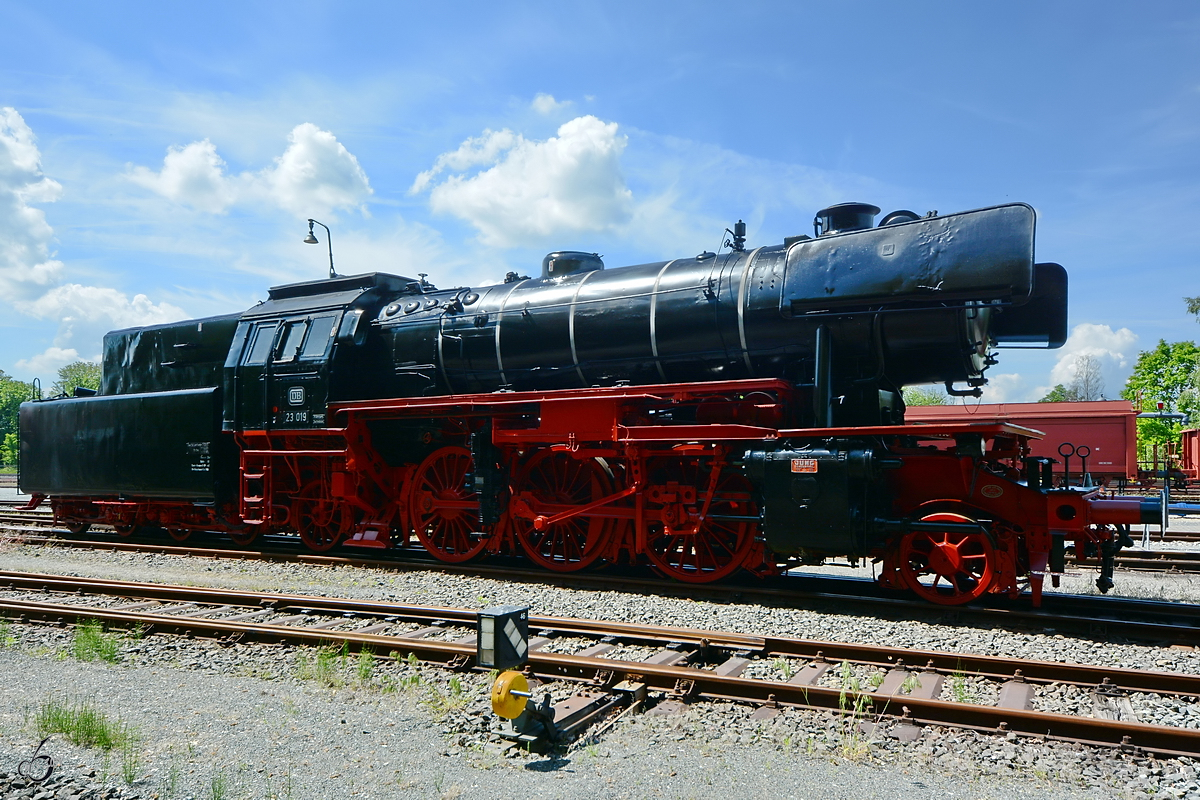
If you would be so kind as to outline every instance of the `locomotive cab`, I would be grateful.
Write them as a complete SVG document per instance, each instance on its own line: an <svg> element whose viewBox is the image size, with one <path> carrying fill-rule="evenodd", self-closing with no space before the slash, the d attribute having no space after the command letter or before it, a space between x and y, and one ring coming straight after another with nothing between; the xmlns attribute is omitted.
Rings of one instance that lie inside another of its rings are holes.
<svg viewBox="0 0 1200 800"><path fill-rule="evenodd" d="M371 321L383 305L400 293L420 293L424 286L414 279L381 273L369 274L272 287L267 301L243 313L224 366L224 430L315 429L326 426L326 404L335 399L359 399L382 396L392 388L385 376L391 371L381 342L371 335Z"/></svg>

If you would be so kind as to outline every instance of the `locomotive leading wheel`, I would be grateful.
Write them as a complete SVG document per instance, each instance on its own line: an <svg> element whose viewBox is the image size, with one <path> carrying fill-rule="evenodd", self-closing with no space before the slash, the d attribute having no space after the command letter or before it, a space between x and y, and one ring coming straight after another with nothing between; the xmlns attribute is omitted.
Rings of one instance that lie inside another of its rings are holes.
<svg viewBox="0 0 1200 800"><path fill-rule="evenodd" d="M517 480L517 491L528 496L535 513L546 506L546 516L550 516L566 507L586 505L613 493L611 476L603 463L595 459L576 459L566 453L543 450L526 463ZM583 514L563 520L543 530L537 530L531 520L513 516L513 523L517 538L528 557L541 566L554 571L567 572L583 569L595 562L609 548L617 520Z"/></svg>
<svg viewBox="0 0 1200 800"><path fill-rule="evenodd" d="M994 574L995 552L986 534L981 530L969 533L946 531L914 531L905 535L900 544L900 569L908 585L917 595L930 602L947 605L960 605L974 600L988 592L993 582ZM971 523L971 519L953 513L940 513L924 517L923 522L951 522L956 524Z"/></svg>
<svg viewBox="0 0 1200 800"><path fill-rule="evenodd" d="M438 559L452 563L461 563L477 557L485 549L489 537L487 533L480 532L478 496L465 488L465 480L471 465L470 451L460 446L447 446L434 451L418 466L415 477L411 504L412 527L423 546Z"/></svg>
<svg viewBox="0 0 1200 800"><path fill-rule="evenodd" d="M750 483L739 475L723 470L717 479L705 519L697 528L694 519L704 506L710 485L711 467L697 459L663 459L650 465L651 482L659 486L677 486L676 501L662 503L662 512L669 521L655 526L648 532L646 556L657 569L667 576L684 582L705 583L723 579L742 567L754 543L755 524L745 520L718 519L721 517L752 517L758 515ZM684 503L682 496L688 487L695 491L694 504Z"/></svg>
<svg viewBox="0 0 1200 800"><path fill-rule="evenodd" d="M348 530L348 514L344 506L335 503L325 490L325 483L316 479L303 488L295 500L296 526L302 542L310 549L316 552L325 552L337 545Z"/></svg>
<svg viewBox="0 0 1200 800"><path fill-rule="evenodd" d="M167 532L172 539L178 542L183 542L189 539L193 530L181 528L168 528Z"/></svg>

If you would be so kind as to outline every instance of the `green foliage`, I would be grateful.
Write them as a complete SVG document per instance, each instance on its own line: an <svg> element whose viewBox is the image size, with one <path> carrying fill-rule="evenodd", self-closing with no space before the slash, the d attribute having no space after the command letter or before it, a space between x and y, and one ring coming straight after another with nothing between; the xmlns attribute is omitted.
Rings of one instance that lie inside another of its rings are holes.
<svg viewBox="0 0 1200 800"><path fill-rule="evenodd" d="M1194 421L1200 414L1200 394L1197 390L1197 373L1200 369L1200 350L1193 341L1167 343L1161 339L1154 349L1140 353L1132 374L1121 393L1122 397L1132 401L1146 411L1157 411L1157 403L1162 402L1164 411L1188 413ZM1169 420L1138 419L1139 460L1146 461L1151 460L1154 445L1158 445L1161 458L1167 444L1177 442L1183 425Z"/></svg>
<svg viewBox="0 0 1200 800"><path fill-rule="evenodd" d="M1074 388L1067 388L1062 384L1058 384L1048 393L1037 402L1045 403L1054 402L1065 402L1076 401L1079 399Z"/></svg>
<svg viewBox="0 0 1200 800"><path fill-rule="evenodd" d="M1200 321L1200 297L1184 297L1188 312L1198 317L1198 321Z"/></svg>
<svg viewBox="0 0 1200 800"><path fill-rule="evenodd" d="M5 465L17 464L18 448L18 415L20 403L33 399L34 389L32 385L12 378L0 369L0 457Z"/></svg>
<svg viewBox="0 0 1200 800"><path fill-rule="evenodd" d="M60 395L72 395L75 388L82 387L99 391L101 383L101 365L93 362L77 361L61 367L58 371L57 381L52 385L51 394L55 396Z"/></svg>
<svg viewBox="0 0 1200 800"><path fill-rule="evenodd" d="M50 697L39 708L33 720L39 736L43 737L55 734L61 735L74 744L85 747L96 747L106 750L125 747L127 742L138 740L136 732L123 722L110 720L89 701L69 700L59 697Z"/></svg>
<svg viewBox="0 0 1200 800"><path fill-rule="evenodd" d="M947 405L951 404L951 400L944 390L938 387L916 386L908 386L901 391L906 406L926 406Z"/></svg>
<svg viewBox="0 0 1200 800"><path fill-rule="evenodd" d="M78 623L75 629L71 649L72 656L81 661L91 661L100 660L110 663L114 663L120 660L119 642L116 636L104 633L103 625L97 619Z"/></svg>

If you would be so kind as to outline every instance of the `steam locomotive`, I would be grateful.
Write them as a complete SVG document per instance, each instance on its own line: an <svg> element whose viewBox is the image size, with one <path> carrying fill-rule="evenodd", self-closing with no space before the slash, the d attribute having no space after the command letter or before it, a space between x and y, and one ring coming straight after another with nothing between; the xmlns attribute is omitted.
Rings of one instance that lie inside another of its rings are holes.
<svg viewBox="0 0 1200 800"><path fill-rule="evenodd" d="M374 273L272 287L266 301L241 313L109 333L105 338L101 391L23 404L20 413L21 485L75 533L100 522L122 533L160 530L181 541L196 530L222 531L244 547L265 533L295 533L310 549L421 547L445 562L461 562L496 552L519 552L547 569L567 572L605 563L646 563L678 581L714 582L742 570L764 575L838 556L881 562L880 581L943 604L964 603L991 592L1017 596L1027 585L1038 603L1044 574L1062 572L1065 541L1098 549L1106 561L1100 588L1111 587L1112 560L1132 523L1160 521L1156 502L1051 488L1049 460L1029 456L1033 431L1006 423L905 425L902 386L938 382L954 394L978 394L999 347L1060 347L1066 339L1066 273L1060 265L1034 262L1034 211L1020 203L946 215L894 211L875 225L878 207L848 202L818 212L813 234L747 250L741 222L718 253L607 270L596 254L566 251L548 254L537 278L510 273L499 285L439 289L424 279Z"/></svg>

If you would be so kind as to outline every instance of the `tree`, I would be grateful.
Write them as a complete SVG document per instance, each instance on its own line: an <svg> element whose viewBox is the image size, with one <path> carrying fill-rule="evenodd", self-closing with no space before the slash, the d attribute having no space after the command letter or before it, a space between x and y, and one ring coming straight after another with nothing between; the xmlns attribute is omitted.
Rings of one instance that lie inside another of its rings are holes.
<svg viewBox="0 0 1200 800"><path fill-rule="evenodd" d="M1042 398L1038 402L1042 403L1057 402L1067 402L1076 401L1080 399L1074 386L1067 388L1062 384L1058 384L1052 389Z"/></svg>
<svg viewBox="0 0 1200 800"><path fill-rule="evenodd" d="M1164 411L1172 412L1180 411L1194 416L1200 410L1195 389L1195 375L1200 366L1200 350L1193 341L1168 343L1161 339L1155 349L1141 352L1121 396L1149 411L1157 410L1157 404L1162 402ZM1165 445L1177 441L1183 426L1177 422L1155 419L1138 419L1139 460L1149 460L1154 445L1160 445L1160 453Z"/></svg>
<svg viewBox="0 0 1200 800"><path fill-rule="evenodd" d="M1183 297L1184 300L1187 305L1188 312L1197 316L1197 321L1200 322L1200 297Z"/></svg>
<svg viewBox="0 0 1200 800"><path fill-rule="evenodd" d="M58 370L58 378L51 388L51 395L72 395L75 387L82 387L99 391L101 384L101 366L95 362L77 361L66 365Z"/></svg>
<svg viewBox="0 0 1200 800"><path fill-rule="evenodd" d="M946 405L950 404L950 399L943 389L935 387L911 386L903 389L902 394L906 406L923 406Z"/></svg>
<svg viewBox="0 0 1200 800"><path fill-rule="evenodd" d="M1074 377L1071 387L1078 401L1094 401L1103 399L1104 383L1099 360L1091 355L1083 355L1076 359L1074 367Z"/></svg>
<svg viewBox="0 0 1200 800"><path fill-rule="evenodd" d="M17 463L19 446L18 433L19 407L21 403L33 399L34 390L32 385L11 378L0 369L0 458L6 466Z"/></svg>

